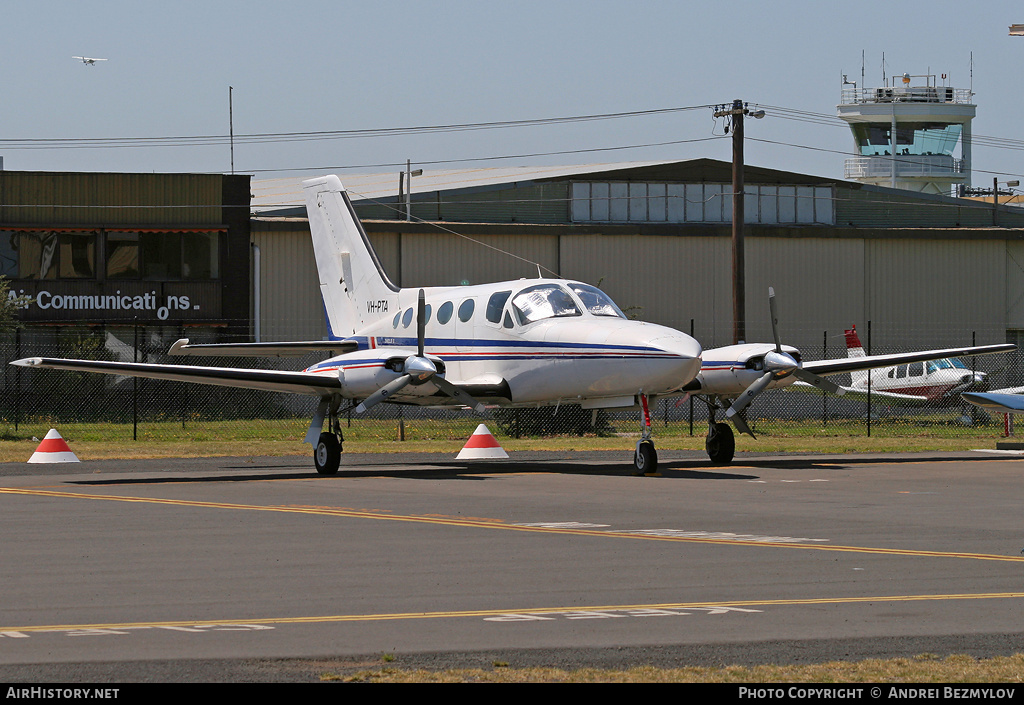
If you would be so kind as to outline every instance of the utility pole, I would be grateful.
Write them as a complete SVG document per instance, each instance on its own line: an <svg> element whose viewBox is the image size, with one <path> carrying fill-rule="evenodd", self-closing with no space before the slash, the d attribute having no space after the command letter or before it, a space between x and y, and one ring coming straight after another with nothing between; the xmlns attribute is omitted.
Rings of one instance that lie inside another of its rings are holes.
<svg viewBox="0 0 1024 705"><path fill-rule="evenodd" d="M714 113L715 117L731 117L733 158L732 169L732 269L733 291L733 343L737 344L746 341L745 322L745 257L744 234L744 155L743 151L744 131L744 115L750 115L759 119L764 117L763 109L751 112L741 100L734 100L731 107L718 110Z"/></svg>

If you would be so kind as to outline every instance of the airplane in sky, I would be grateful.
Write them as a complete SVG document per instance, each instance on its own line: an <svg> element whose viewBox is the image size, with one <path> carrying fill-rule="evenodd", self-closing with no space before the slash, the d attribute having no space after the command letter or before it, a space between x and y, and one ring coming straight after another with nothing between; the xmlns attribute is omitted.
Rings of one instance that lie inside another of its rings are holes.
<svg viewBox="0 0 1024 705"><path fill-rule="evenodd" d="M90 66L95 66L96 62L108 60L104 58L98 58L79 56L71 57L80 61L84 64Z"/></svg>
<svg viewBox="0 0 1024 705"><path fill-rule="evenodd" d="M736 443L729 424L715 420L721 408L738 429L753 436L742 413L761 391L800 382L837 394L842 388L821 376L960 355L1014 350L1011 344L802 363L798 350L779 341L773 290L768 291L775 344L742 344L702 352L699 342L680 331L656 324L629 320L601 289L573 280L538 278L461 287L399 288L388 279L338 177L326 176L303 183L329 340L189 345L187 338L176 342L169 351L172 355L233 356L287 356L319 351L332 356L301 371L288 371L28 357L11 363L23 367L73 370L307 394L320 399L304 440L313 446L316 471L329 475L338 472L343 440L339 416L351 409L359 414L379 403L469 407L481 412L489 405L531 407L572 403L587 409L641 409L641 436L635 447L634 465L639 474L656 472L657 456L652 438L649 398L688 393L707 402L709 410L708 454L714 464L730 463Z"/></svg>

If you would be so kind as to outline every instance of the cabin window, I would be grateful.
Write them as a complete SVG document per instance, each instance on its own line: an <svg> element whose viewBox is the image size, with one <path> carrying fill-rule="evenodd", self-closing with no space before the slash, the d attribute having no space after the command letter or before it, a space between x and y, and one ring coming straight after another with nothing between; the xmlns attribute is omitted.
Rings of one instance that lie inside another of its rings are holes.
<svg viewBox="0 0 1024 705"><path fill-rule="evenodd" d="M413 316L413 309L409 307L405 312L402 319L402 323L403 327L407 328L411 324Z"/></svg>
<svg viewBox="0 0 1024 705"><path fill-rule="evenodd" d="M622 312L611 299L603 292L595 287L580 283L570 283L570 288L575 292L582 302L587 310L593 315L600 316L607 316L625 318Z"/></svg>
<svg viewBox="0 0 1024 705"><path fill-rule="evenodd" d="M923 376L924 372L924 366L923 362L917 362L909 365L909 372L910 376Z"/></svg>
<svg viewBox="0 0 1024 705"><path fill-rule="evenodd" d="M524 289L513 298L512 304L521 325L525 325L532 322L549 318L582 315L568 291L556 284L541 284Z"/></svg>
<svg viewBox="0 0 1024 705"><path fill-rule="evenodd" d="M903 378L907 376L907 365L900 365L897 369L897 378Z"/></svg>
<svg viewBox="0 0 1024 705"><path fill-rule="evenodd" d="M458 316L460 321L467 322L472 318L475 307L475 300L470 298L462 302L458 310Z"/></svg>
<svg viewBox="0 0 1024 705"><path fill-rule="evenodd" d="M398 327L401 316L401 311L399 311L395 316L393 320L393 328L397 329Z"/></svg>
<svg viewBox="0 0 1024 705"><path fill-rule="evenodd" d="M439 307L437 319L439 323L443 325L448 323L452 316L454 308L452 301L447 301Z"/></svg>
<svg viewBox="0 0 1024 705"><path fill-rule="evenodd" d="M504 316L503 327L507 329L510 329L514 327L514 323L510 312L506 311Z"/></svg>
<svg viewBox="0 0 1024 705"><path fill-rule="evenodd" d="M501 321L502 313L505 303L511 294L511 291L504 291L492 294L488 302L486 310L486 319L493 323L497 323Z"/></svg>
<svg viewBox="0 0 1024 705"><path fill-rule="evenodd" d="M424 319L423 324L426 325L430 320L431 316L432 308L430 304L425 304L424 311Z"/></svg>

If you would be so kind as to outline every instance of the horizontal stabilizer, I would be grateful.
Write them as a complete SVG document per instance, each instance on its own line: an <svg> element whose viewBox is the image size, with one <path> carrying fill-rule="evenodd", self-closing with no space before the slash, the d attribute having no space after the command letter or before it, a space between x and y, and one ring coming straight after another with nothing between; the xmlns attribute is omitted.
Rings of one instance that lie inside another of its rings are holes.
<svg viewBox="0 0 1024 705"><path fill-rule="evenodd" d="M199 344L189 344L188 339L178 339L170 348L168 354L179 356L267 357L301 356L311 352L326 352L333 356L355 351L359 348L357 343L352 341L317 341Z"/></svg>

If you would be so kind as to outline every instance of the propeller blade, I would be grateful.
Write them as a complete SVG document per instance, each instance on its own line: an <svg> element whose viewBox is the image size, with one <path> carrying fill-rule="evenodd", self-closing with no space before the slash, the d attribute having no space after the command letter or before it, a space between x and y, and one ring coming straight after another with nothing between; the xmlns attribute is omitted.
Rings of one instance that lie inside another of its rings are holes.
<svg viewBox="0 0 1024 705"><path fill-rule="evenodd" d="M426 323L425 308L425 292L420 288L418 296L417 319L417 333L418 357L424 357L425 328Z"/></svg>
<svg viewBox="0 0 1024 705"><path fill-rule="evenodd" d="M483 414L487 407L453 384L441 377L436 376L430 381L442 391L448 395L466 406L473 408L479 414Z"/></svg>
<svg viewBox="0 0 1024 705"><path fill-rule="evenodd" d="M773 287L769 287L769 302L770 316L773 336L777 352L782 352L782 348L778 330L778 320L775 301L775 293Z"/></svg>
<svg viewBox="0 0 1024 705"><path fill-rule="evenodd" d="M727 417L732 418L745 409L753 400L773 379L773 373L769 371L760 377L743 392L730 407L726 413Z"/></svg>
<svg viewBox="0 0 1024 705"><path fill-rule="evenodd" d="M752 438L756 439L756 437L748 425L740 414L736 414L730 417L730 419L739 431L748 435Z"/></svg>
<svg viewBox="0 0 1024 705"><path fill-rule="evenodd" d="M383 401L396 392L408 385L413 379L411 375L406 374L392 381L372 394L356 407L355 412L362 413L373 406Z"/></svg>
<svg viewBox="0 0 1024 705"><path fill-rule="evenodd" d="M845 389L825 378L805 370L798 368L793 372L797 378L805 382L834 395L841 395L845 394Z"/></svg>

